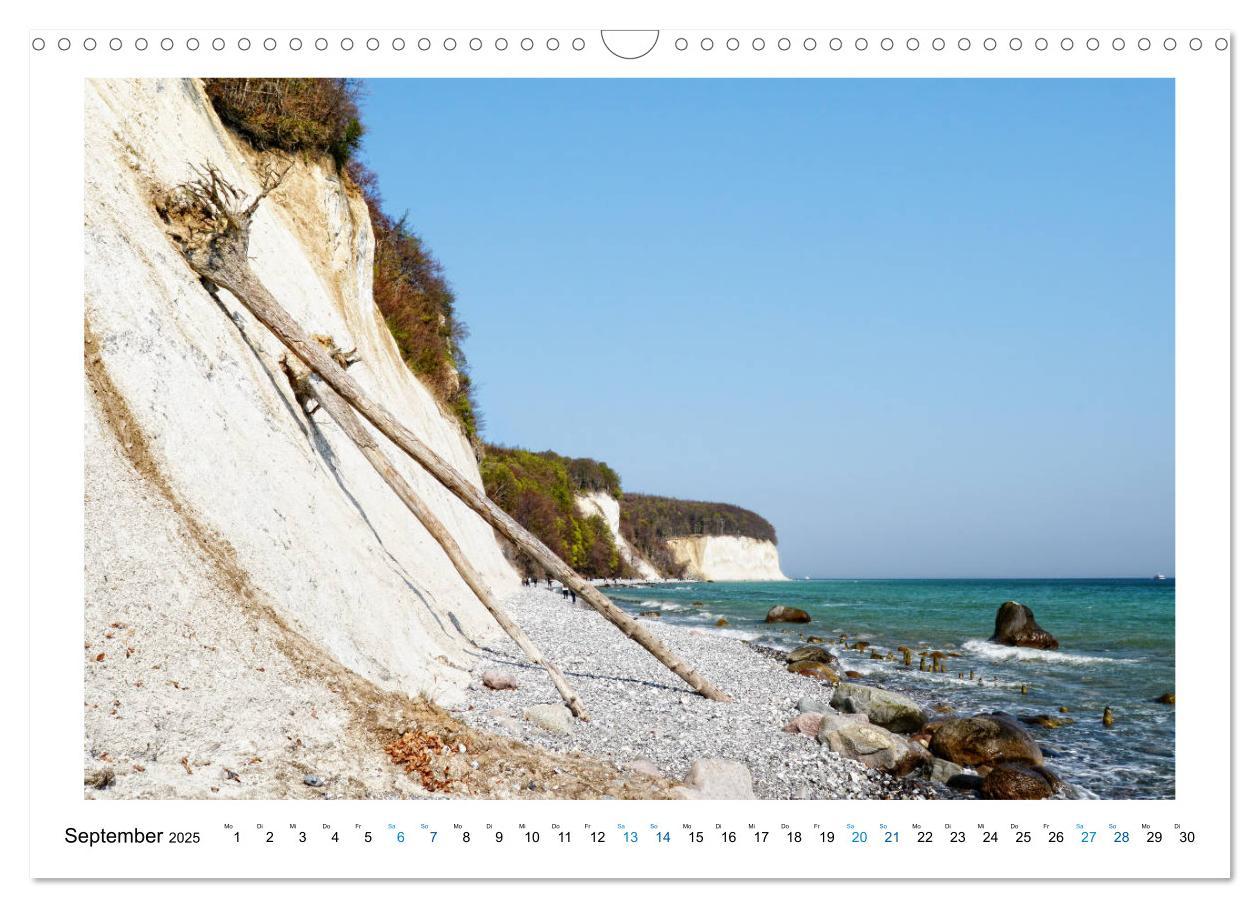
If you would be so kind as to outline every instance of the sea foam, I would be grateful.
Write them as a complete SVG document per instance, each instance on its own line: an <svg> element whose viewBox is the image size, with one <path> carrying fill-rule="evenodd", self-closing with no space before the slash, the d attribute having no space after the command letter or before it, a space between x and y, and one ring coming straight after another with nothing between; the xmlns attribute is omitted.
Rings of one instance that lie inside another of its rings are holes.
<svg viewBox="0 0 1260 908"><path fill-rule="evenodd" d="M1070 664L1110 663L1131 662L1132 660L1069 653L1053 650L1044 650L1003 645L986 640L972 639L964 643L962 648L978 657L991 662L1038 662Z"/></svg>

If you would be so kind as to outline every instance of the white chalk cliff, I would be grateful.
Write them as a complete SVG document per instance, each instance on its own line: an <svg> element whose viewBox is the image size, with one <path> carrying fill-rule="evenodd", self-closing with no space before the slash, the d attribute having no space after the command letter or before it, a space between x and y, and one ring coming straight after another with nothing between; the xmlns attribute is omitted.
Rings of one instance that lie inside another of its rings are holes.
<svg viewBox="0 0 1260 908"><path fill-rule="evenodd" d="M781 572L777 548L772 541L739 536L721 536L693 535L668 539L666 543L674 557L684 568L684 574L687 579L721 581L776 581L789 579Z"/></svg>
<svg viewBox="0 0 1260 908"><path fill-rule="evenodd" d="M299 406L280 367L282 345L225 291L215 301L172 246L154 209L153 194L190 178L193 165L214 164L228 180L251 195L259 192L260 155L242 145L220 123L197 80L112 80L87 83L85 128L86 534L85 571L87 622L149 622L152 639L134 643L138 659L153 659L164 623L179 624L208 569L226 568L237 586L245 582L287 630L380 688L451 705L462 698L475 645L500 633L439 549L361 455L320 410L310 417ZM249 257L255 273L302 327L362 356L350 371L369 393L475 484L481 484L474 453L459 426L404 364L372 297L373 236L366 206L327 163L299 160L255 215ZM494 592L506 595L519 583L489 528L387 442L394 463L435 510ZM204 549L173 542L169 528L182 519L229 564L208 563ZM209 628L217 605L208 595L200 600ZM204 662L227 658L217 646L199 653ZM120 571L121 542L135 557ZM142 569L143 585L127 579Z"/></svg>
<svg viewBox="0 0 1260 908"><path fill-rule="evenodd" d="M620 529L620 503L608 492L583 492L575 496L575 503L580 513L586 516L596 515L602 518L610 530L619 553L640 579L653 581L662 579L657 569L638 554L622 535Z"/></svg>

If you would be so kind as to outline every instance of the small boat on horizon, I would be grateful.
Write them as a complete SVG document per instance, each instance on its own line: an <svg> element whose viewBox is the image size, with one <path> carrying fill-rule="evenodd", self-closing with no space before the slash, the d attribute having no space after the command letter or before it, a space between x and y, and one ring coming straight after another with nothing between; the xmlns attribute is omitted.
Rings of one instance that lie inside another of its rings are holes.
<svg viewBox="0 0 1260 908"><path fill-rule="evenodd" d="M1153 580L1158 581L1163 581L1167 579L1165 575L1161 574L1157 574L1153 576Z"/></svg>

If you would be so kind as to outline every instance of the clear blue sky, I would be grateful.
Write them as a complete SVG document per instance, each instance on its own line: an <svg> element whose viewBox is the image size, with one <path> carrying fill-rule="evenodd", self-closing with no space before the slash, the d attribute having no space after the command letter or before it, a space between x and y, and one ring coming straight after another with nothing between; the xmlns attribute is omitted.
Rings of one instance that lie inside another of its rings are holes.
<svg viewBox="0 0 1260 908"><path fill-rule="evenodd" d="M377 171L388 209L405 212L445 266L472 334L466 346L489 440L607 460L630 490L737 503L762 513L778 527L783 568L795 577L1130 576L1173 573L1173 288L1174 88L1170 80L386 80L367 83L365 160Z"/></svg>

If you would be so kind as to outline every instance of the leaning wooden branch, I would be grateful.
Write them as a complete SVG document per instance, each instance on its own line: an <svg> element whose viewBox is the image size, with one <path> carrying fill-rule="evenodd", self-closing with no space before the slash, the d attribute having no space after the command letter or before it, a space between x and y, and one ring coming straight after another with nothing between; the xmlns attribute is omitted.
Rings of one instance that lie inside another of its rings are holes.
<svg viewBox="0 0 1260 908"><path fill-rule="evenodd" d="M731 699L661 643L658 639L613 603L487 497L398 420L376 403L321 345L311 339L253 274L248 263L248 220L242 213L257 210L257 200L246 209L232 208L240 197L231 192L205 191L193 185L190 197L209 208L203 220L220 225L213 233L190 238L178 233L172 234L193 270L206 280L229 291L294 354L363 417L483 519L571 589L600 614L704 696L722 702ZM232 210L215 212L225 206Z"/></svg>
<svg viewBox="0 0 1260 908"><path fill-rule="evenodd" d="M484 581L464 555L455 539L396 468L350 407L337 393L303 367L297 367L286 358L281 363L296 393L319 405L342 431L362 452L381 477L442 548L459 574L491 615L531 662L538 664L546 671L573 716L585 721L590 719L579 697L558 668L544 656L511 617L498 606ZM334 349L329 351L337 360L339 351Z"/></svg>

